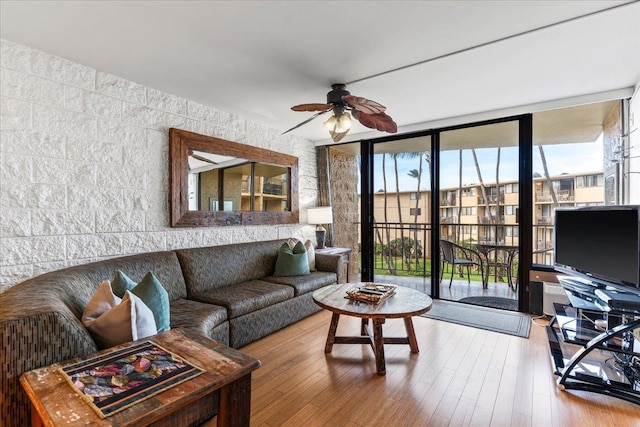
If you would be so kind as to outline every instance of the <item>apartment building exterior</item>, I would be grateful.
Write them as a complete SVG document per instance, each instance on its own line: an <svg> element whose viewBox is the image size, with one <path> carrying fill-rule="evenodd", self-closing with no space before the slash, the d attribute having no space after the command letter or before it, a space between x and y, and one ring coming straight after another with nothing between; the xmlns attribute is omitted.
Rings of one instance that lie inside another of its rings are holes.
<svg viewBox="0 0 640 427"><path fill-rule="evenodd" d="M444 188L439 192L440 233L442 238L468 243L497 242L512 245L518 245L519 182L506 180L498 185L494 183L485 184L484 192L480 184L465 185L460 188L456 187ZM550 177L536 176L534 180L533 227L534 263L553 264L553 232L554 226L553 213L556 207L565 208L604 204L604 180L602 170L577 174L564 174ZM402 236L417 240L426 258L430 257L430 190L379 193L374 196L374 216L378 235L376 241L385 241L384 227L389 230L390 239L398 238L402 228Z"/></svg>

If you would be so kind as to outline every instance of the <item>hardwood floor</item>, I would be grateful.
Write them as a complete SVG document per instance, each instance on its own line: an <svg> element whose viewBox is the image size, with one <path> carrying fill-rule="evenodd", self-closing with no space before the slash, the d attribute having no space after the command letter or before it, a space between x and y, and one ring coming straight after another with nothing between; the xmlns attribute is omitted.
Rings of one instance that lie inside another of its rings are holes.
<svg viewBox="0 0 640 427"><path fill-rule="evenodd" d="M253 373L251 426L563 426L640 426L640 407L622 400L597 394L577 391L562 392L557 388L551 366L544 328L533 324L529 340L521 338L419 317L413 319L421 353L411 354L407 345L385 345L387 375L376 376L372 349L364 345L335 345L331 354L324 355L324 346L330 320L330 312L323 311L241 349L246 353L261 360L263 366ZM359 319L341 316L338 334L352 334L359 330ZM388 320L385 326L385 336L403 336L404 330L402 320ZM216 425L214 419L205 425Z"/></svg>

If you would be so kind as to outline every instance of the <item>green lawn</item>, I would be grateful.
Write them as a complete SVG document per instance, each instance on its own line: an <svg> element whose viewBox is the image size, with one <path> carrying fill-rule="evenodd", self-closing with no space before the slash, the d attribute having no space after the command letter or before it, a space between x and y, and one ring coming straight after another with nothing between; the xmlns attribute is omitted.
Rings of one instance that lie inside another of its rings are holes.
<svg viewBox="0 0 640 427"><path fill-rule="evenodd" d="M430 277L431 273L431 259L424 260L421 258L419 266L416 266L415 261L412 262L410 268L405 262L404 266L400 257L393 257L392 261L395 267L395 274L399 276L418 277ZM387 275L392 274L387 267L386 262L381 256L376 256L374 267L374 274Z"/></svg>
<svg viewBox="0 0 640 427"><path fill-rule="evenodd" d="M431 259L420 259L420 263L417 269L414 260L412 260L410 271L407 264L402 262L401 257L391 257L396 269L395 275L405 277L431 277ZM376 256L374 263L374 275L387 275L392 274L386 266L386 261L380 256ZM472 267L470 276L470 280L473 281L481 282L482 278L479 270L474 270ZM444 271L444 279L449 278L451 273L451 264L445 264ZM454 279L460 278L459 272L454 272ZM462 271L465 280L466 278L466 267ZM360 263L360 254L358 257Z"/></svg>
<svg viewBox="0 0 640 427"><path fill-rule="evenodd" d="M477 270L472 267L470 273L470 280L477 282L482 282L482 277L478 268ZM461 268L463 269L458 268L454 273L454 280L463 278L465 281L467 278L467 268ZM448 280L451 276L451 264L445 264L443 276L443 281ZM459 275L460 270L462 272L462 276Z"/></svg>
<svg viewBox="0 0 640 427"><path fill-rule="evenodd" d="M431 259L421 259L418 269L413 261L410 270L406 262L404 266L400 257L393 257L392 260L396 268L395 275L407 277L431 277ZM392 274L386 266L386 261L380 256L376 256L374 267L374 275L387 275ZM472 267L470 277L471 280L481 282L482 278L480 272L475 270ZM451 264L445 264L444 271L444 277L450 277L451 271ZM466 279L466 269L463 269L464 278ZM454 273L454 278L459 277L459 273Z"/></svg>

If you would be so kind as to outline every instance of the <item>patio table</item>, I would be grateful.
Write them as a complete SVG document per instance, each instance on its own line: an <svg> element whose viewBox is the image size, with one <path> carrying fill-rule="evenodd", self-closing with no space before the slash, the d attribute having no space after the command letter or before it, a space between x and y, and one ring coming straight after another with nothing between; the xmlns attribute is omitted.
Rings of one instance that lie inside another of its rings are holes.
<svg viewBox="0 0 640 427"><path fill-rule="evenodd" d="M483 279L485 286L487 286L490 273L490 267L494 267L495 273L494 279L498 277L497 269L501 267L505 268L507 276L507 281L510 288L515 291L518 283L512 279L513 275L513 263L518 253L519 249L518 245L499 243L501 242L486 242L476 244L476 249L485 259L487 267L486 278ZM499 250L500 251L504 252L504 261L499 263L497 259Z"/></svg>

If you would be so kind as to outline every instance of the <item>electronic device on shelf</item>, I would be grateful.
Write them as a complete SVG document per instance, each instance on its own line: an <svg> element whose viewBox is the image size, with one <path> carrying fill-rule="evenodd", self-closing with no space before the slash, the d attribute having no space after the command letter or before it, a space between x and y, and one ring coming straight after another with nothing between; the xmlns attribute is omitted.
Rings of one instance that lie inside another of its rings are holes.
<svg viewBox="0 0 640 427"><path fill-rule="evenodd" d="M614 310L636 310L640 312L640 294L628 292L622 292L617 290L605 289L596 289L594 294L610 308Z"/></svg>
<svg viewBox="0 0 640 427"><path fill-rule="evenodd" d="M604 305L604 301L600 300L594 291L601 285L589 280L572 276L557 276L558 280L565 291L573 307L577 309L609 311L609 309Z"/></svg>
<svg viewBox="0 0 640 427"><path fill-rule="evenodd" d="M584 279L580 284L592 287L592 292L600 288L614 288L620 291L640 294L640 206L599 206L566 210L558 208L555 213L555 270ZM572 289L579 293L580 289Z"/></svg>

